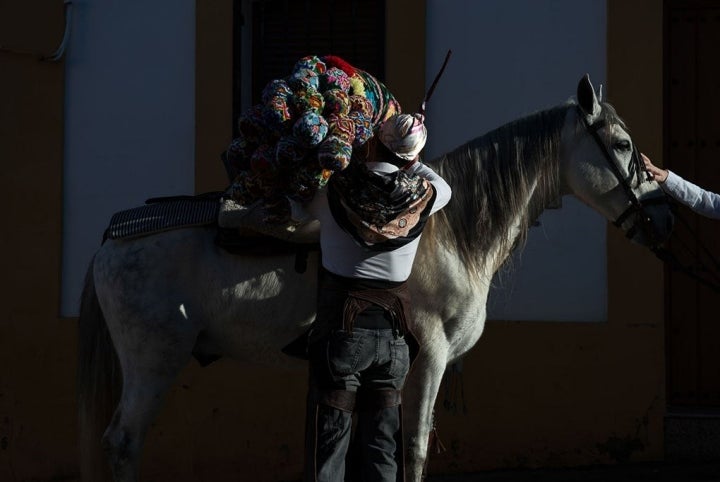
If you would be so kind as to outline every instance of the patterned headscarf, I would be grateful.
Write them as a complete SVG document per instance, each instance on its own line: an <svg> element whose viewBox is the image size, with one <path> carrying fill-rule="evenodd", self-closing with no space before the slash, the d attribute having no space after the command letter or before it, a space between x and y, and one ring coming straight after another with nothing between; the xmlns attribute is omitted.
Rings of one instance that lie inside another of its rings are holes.
<svg viewBox="0 0 720 482"><path fill-rule="evenodd" d="M408 161L414 160L423 148L427 139L427 132L424 122L424 115L415 113L417 114L396 114L385 121L380 127L378 134L379 140L391 151L401 158Z"/></svg>

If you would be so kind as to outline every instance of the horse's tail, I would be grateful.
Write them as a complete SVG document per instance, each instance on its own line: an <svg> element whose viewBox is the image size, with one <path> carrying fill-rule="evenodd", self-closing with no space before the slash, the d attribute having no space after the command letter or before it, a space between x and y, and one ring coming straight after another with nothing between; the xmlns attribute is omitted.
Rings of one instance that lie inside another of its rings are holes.
<svg viewBox="0 0 720 482"><path fill-rule="evenodd" d="M116 354L96 292L93 273L94 258L87 272L81 301L78 332L77 398L78 407L80 468L83 481L95 481L110 480L108 466L100 443L105 429L109 423L118 400L122 383L121 372Z"/></svg>

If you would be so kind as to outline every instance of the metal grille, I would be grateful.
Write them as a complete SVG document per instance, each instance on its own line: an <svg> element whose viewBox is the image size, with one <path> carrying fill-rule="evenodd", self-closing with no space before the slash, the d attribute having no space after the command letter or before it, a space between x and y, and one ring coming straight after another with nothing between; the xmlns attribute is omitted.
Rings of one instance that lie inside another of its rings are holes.
<svg viewBox="0 0 720 482"><path fill-rule="evenodd" d="M308 55L337 55L359 68L371 73L384 82L385 44L385 0L260 0L253 3L253 102L258 102L263 87L271 80L287 76L298 59Z"/></svg>

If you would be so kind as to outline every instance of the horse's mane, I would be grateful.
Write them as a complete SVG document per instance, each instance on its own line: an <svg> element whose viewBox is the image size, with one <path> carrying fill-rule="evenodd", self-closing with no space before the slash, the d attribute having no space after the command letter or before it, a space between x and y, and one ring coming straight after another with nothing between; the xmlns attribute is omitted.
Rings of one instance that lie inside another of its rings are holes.
<svg viewBox="0 0 720 482"><path fill-rule="evenodd" d="M467 269L478 274L488 256L508 253L515 245L524 243L530 226L546 207L559 201L559 166L561 133L568 109L576 107L574 103L566 103L511 122L475 139L428 163L449 183L453 190L453 196L448 206L434 216L432 230L437 241L456 250ZM603 118L608 121L622 123L611 106L603 104ZM514 227L518 229L517 236L509 236Z"/></svg>

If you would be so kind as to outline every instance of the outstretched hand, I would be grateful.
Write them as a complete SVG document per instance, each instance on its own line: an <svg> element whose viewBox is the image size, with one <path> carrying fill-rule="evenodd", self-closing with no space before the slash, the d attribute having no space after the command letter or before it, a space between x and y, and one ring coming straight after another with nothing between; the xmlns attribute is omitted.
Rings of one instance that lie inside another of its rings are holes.
<svg viewBox="0 0 720 482"><path fill-rule="evenodd" d="M668 171L660 168L654 165L651 161L646 155L641 153L641 156L645 166L646 171L651 175L654 180L660 183L664 183L668 176Z"/></svg>

